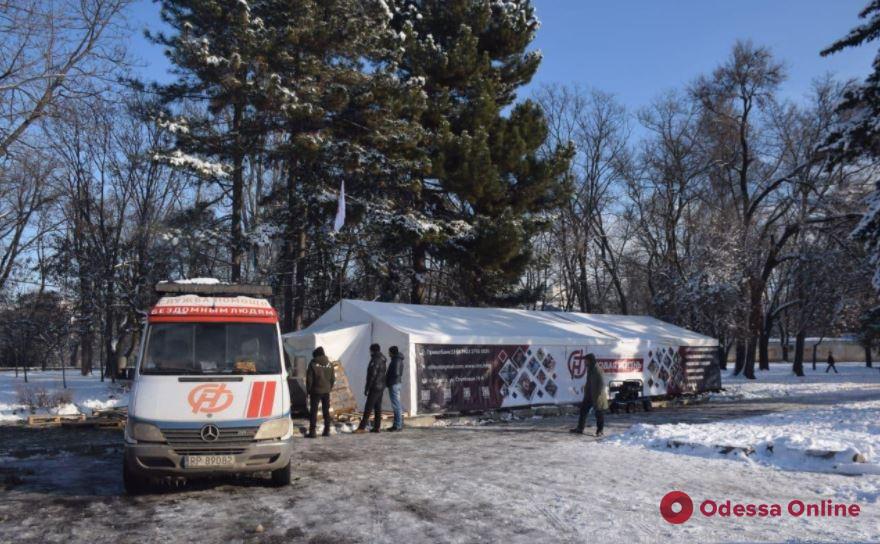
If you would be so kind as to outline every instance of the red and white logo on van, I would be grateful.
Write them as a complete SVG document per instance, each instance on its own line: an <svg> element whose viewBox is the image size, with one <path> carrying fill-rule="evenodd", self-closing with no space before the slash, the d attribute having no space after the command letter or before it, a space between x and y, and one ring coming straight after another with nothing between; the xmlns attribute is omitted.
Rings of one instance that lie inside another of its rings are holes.
<svg viewBox="0 0 880 544"><path fill-rule="evenodd" d="M211 383L198 386L192 389L188 395L188 401L194 414L202 413L206 413L210 414L219 412L224 410L230 406L233 400L233 396L232 391L227 388L225 384L209 384Z"/></svg>
<svg viewBox="0 0 880 544"><path fill-rule="evenodd" d="M272 408L274 400L276 385L276 381L254 381L251 385L246 411L246 418L269 417L272 413Z"/></svg>

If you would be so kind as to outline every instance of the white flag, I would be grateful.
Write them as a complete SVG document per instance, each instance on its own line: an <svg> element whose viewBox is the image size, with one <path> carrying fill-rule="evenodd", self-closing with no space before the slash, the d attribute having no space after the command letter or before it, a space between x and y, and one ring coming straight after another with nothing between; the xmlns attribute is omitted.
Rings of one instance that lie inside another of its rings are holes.
<svg viewBox="0 0 880 544"><path fill-rule="evenodd" d="M345 220L345 196L344 179L341 183L340 190L338 198L338 206L336 215L334 223L334 232L339 232L344 224Z"/></svg>

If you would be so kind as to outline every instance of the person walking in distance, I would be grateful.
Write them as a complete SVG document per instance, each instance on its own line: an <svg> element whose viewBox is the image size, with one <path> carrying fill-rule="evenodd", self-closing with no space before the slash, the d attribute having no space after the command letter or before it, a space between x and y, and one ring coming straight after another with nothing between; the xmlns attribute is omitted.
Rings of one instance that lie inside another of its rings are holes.
<svg viewBox="0 0 880 544"><path fill-rule="evenodd" d="M400 431L403 429L402 410L400 399L401 384L404 367L403 361L403 357L396 345L389 348L390 363L387 370L386 383L389 392L389 396L394 416L393 426L388 431Z"/></svg>
<svg viewBox="0 0 880 544"><path fill-rule="evenodd" d="M377 344L370 345L370 361L368 365L364 393L366 397L366 402L362 418L358 427L354 433L365 433L371 411L374 415L374 424L371 432L378 433L381 428L381 410L383 394L386 384L386 359L381 352L381 347Z"/></svg>
<svg viewBox="0 0 880 544"><path fill-rule="evenodd" d="M829 351L827 362L826 373L833 369L836 374L838 374L839 373L837 369L835 364L835 360L833 356L833 353Z"/></svg>
<svg viewBox="0 0 880 544"><path fill-rule="evenodd" d="M323 347L319 346L313 352L313 357L308 366L306 376L306 387L309 398L309 412L310 422L308 438L316 438L317 413L319 401L322 408L324 425L323 436L330 436L330 393L335 382L335 377L333 365L325 354Z"/></svg>
<svg viewBox="0 0 880 544"><path fill-rule="evenodd" d="M593 408L595 415L597 427L595 436L599 437L603 435L604 423L604 412L609 408L604 373L598 365L594 354L590 353L586 355L587 365L587 377L584 389L584 396L581 404L578 423L576 428L570 430L570 432L578 434L583 434L589 409Z"/></svg>

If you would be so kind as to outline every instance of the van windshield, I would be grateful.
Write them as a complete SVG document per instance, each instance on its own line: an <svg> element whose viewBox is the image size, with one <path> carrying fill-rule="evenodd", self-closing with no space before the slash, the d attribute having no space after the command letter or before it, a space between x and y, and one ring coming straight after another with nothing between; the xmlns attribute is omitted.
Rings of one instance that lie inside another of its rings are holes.
<svg viewBox="0 0 880 544"><path fill-rule="evenodd" d="M149 326L146 352L141 368L141 374L162 374L177 375L200 374L276 374L281 372L276 326L271 324L237 323L156 323Z"/></svg>

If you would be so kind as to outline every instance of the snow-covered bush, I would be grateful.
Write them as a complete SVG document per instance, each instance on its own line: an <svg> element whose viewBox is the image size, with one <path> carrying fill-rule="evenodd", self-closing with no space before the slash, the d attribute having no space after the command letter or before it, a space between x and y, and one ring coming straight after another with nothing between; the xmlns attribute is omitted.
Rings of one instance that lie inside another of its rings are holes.
<svg viewBox="0 0 880 544"><path fill-rule="evenodd" d="M39 409L43 409L47 410L72 403L73 397L70 391L64 390L59 390L51 391L42 386L30 385L22 385L16 388L16 396L19 404L23 406L33 414Z"/></svg>

